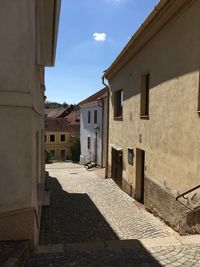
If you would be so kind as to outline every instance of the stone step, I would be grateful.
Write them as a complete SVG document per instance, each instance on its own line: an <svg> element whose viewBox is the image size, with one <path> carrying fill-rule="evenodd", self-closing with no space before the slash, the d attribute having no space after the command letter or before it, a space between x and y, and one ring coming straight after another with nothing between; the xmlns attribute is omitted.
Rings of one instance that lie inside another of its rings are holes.
<svg viewBox="0 0 200 267"><path fill-rule="evenodd" d="M0 241L0 266L3 267L23 267L25 264L29 256L29 241Z"/></svg>

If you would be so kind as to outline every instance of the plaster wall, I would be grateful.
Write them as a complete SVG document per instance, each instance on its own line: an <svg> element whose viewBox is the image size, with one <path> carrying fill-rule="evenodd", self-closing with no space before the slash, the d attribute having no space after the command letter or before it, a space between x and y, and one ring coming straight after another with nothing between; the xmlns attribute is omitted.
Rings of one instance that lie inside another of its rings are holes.
<svg viewBox="0 0 200 267"><path fill-rule="evenodd" d="M36 244L38 235L39 228L35 224L36 217L40 220L39 210L41 203L38 202L37 187L39 184L44 183L44 150L43 141L44 115L43 111L44 107L44 68L41 66L37 66L36 9L36 1L18 0L20 1L7 0L0 3L0 33L1 37L0 48L0 121L1 129L0 133L1 147L1 155L0 166L1 170L0 189L0 228L5 230L0 235L0 239L27 239L31 238L31 245ZM22 211L29 209L37 212L31 212L32 224L27 224L27 229L20 227L20 221L23 216L25 221L27 212ZM14 220L9 219L18 211L20 215L16 215ZM8 230L12 228L12 231Z"/></svg>
<svg viewBox="0 0 200 267"><path fill-rule="evenodd" d="M200 119L198 111L199 100L200 78L199 70L200 66L200 22L199 18L200 10L200 1L193 1L192 4L169 23L159 32L109 81L110 89L110 104L109 149L108 153L109 161L109 173L111 176L111 149L113 145L123 148L123 179L130 187L131 192L134 196L136 164L136 147L145 150L145 176L150 178L157 183L165 190L175 196L199 184L200 155L199 151L200 143L199 135L200 127ZM150 73L149 120L140 119L140 94L141 76ZM124 94L123 113L123 121L114 120L114 92L123 89ZM134 166L128 164L128 148L134 148Z"/></svg>
<svg viewBox="0 0 200 267"><path fill-rule="evenodd" d="M32 172L31 174L32 166L32 156L30 152L31 146L31 110L27 108L25 112L24 109L25 108L5 107L0 106L0 121L1 125L0 138L2 140L1 145L1 155L2 155L0 163L1 174L0 185L0 194L1 198L0 205L0 213L6 212L18 209L24 208L31 205L31 196L32 186L31 182Z"/></svg>
<svg viewBox="0 0 200 267"><path fill-rule="evenodd" d="M103 116L103 130L102 134L103 138L102 143L103 141L103 160L102 165L103 163L102 167L105 167L106 166L107 150L107 146L108 140L107 136L108 128L108 97L107 97L105 98L104 99L104 104L103 109L104 107Z"/></svg>
<svg viewBox="0 0 200 267"><path fill-rule="evenodd" d="M99 128L97 136L97 164L101 166L102 140L102 108L99 107L97 102L92 102L94 103L89 103L85 105L81 106L80 113L80 130L81 150L81 157L83 157L84 158L83 163L86 163L91 161L95 161L95 138L96 140L95 134L94 127L98 127ZM94 124L94 111L97 110L97 124ZM89 150L87 145L88 139L88 137L92 138L91 139L91 146ZM88 111L90 111L91 112L90 123L88 123Z"/></svg>

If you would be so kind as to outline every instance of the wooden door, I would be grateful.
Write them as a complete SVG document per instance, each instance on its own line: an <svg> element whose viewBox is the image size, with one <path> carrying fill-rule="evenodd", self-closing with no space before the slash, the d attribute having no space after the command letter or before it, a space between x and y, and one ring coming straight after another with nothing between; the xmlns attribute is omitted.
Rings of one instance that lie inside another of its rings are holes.
<svg viewBox="0 0 200 267"><path fill-rule="evenodd" d="M61 150L61 160L64 161L65 161L66 157L65 152L65 150Z"/></svg>
<svg viewBox="0 0 200 267"><path fill-rule="evenodd" d="M113 180L117 183L119 187L122 187L122 176L123 162L122 157L123 155L121 150L117 150L113 148L112 149L112 176Z"/></svg>

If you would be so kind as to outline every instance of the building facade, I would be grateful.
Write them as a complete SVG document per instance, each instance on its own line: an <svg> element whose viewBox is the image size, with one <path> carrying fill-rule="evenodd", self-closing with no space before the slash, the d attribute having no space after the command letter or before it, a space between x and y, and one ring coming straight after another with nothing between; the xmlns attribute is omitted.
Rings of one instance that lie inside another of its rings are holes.
<svg viewBox="0 0 200 267"><path fill-rule="evenodd" d="M108 164L107 168L108 176L113 178L126 192L144 204L146 208L164 220L176 230L183 234L196 232L200 234L199 195L200 143L199 135L200 129L200 26L200 1L196 0L161 0L104 75L109 83L110 99ZM179 196L185 192L189 193L184 194L185 199Z"/></svg>
<svg viewBox="0 0 200 267"><path fill-rule="evenodd" d="M85 164L91 162L93 162L102 167L105 167L106 163L107 136L107 106L108 102L107 93L107 89L105 88L79 103L80 107L80 134L81 148L80 163Z"/></svg>
<svg viewBox="0 0 200 267"><path fill-rule="evenodd" d="M9 0L0 2L0 33L1 37L0 48L0 57L1 61L0 70L0 126L1 154L0 167L1 171L0 186L0 240L30 240L31 249L37 244L40 226L41 209L44 193L45 195L44 180L44 95L45 91L44 70L45 66L53 66L55 61L55 57L60 4L60 0L51 0L47 1L35 0L21 0L17 1Z"/></svg>
<svg viewBox="0 0 200 267"><path fill-rule="evenodd" d="M60 161L64 161L70 157L70 151L71 133L69 125L67 124L67 120L64 118L47 118L46 121L45 142L45 148L51 155L51 159L54 160Z"/></svg>

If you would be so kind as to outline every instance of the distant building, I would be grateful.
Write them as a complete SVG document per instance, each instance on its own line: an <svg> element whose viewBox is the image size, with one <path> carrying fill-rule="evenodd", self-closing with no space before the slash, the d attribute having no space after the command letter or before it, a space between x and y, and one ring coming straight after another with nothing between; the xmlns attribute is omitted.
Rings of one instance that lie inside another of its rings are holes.
<svg viewBox="0 0 200 267"><path fill-rule="evenodd" d="M31 249L37 245L39 235L41 214L45 191L44 142L44 110L45 88L45 67L54 66L56 49L60 4L59 0L46 1L34 0L29 1L25 0L16 1L10 0L0 1L0 34L1 38L0 45L0 125L1 154L0 167L1 172L0 177L0 240L29 240Z"/></svg>
<svg viewBox="0 0 200 267"><path fill-rule="evenodd" d="M107 90L108 89L104 88L91 96L84 100L79 103L80 107L80 130L81 150L80 163L85 164L89 162L96 162L100 167L105 167L106 163L107 136L107 113L108 97Z"/></svg>
<svg viewBox="0 0 200 267"><path fill-rule="evenodd" d="M75 139L80 137L80 109L76 107L73 111L72 111L66 116L65 117L70 130L72 142Z"/></svg>
<svg viewBox="0 0 200 267"><path fill-rule="evenodd" d="M73 111L70 112L68 108L56 108L50 110L46 118L45 139L45 148L51 155L52 160L56 160L60 161L61 160L63 161L71 158L70 149L70 145L75 139L80 137L80 112L77 108Z"/></svg>
<svg viewBox="0 0 200 267"><path fill-rule="evenodd" d="M69 158L70 154L70 152L71 130L69 125L67 122L66 118L47 118L46 121L45 142L45 148L51 155L51 159L60 161L60 160L64 161Z"/></svg>
<svg viewBox="0 0 200 267"><path fill-rule="evenodd" d="M68 108L45 108L45 116L51 118L64 118L69 112Z"/></svg>
<svg viewBox="0 0 200 267"><path fill-rule="evenodd" d="M77 110L72 111L67 115L64 117L67 119L67 123L70 124L80 124L80 111L79 109Z"/></svg>
<svg viewBox="0 0 200 267"><path fill-rule="evenodd" d="M149 210L158 216L182 234L200 232L200 140L199 136L200 130L200 78L199 74L200 58L200 0L183 0L161 0L149 16L105 73L105 77L109 83L110 106L109 113L109 142L107 171L108 177L112 177L121 188L142 203Z"/></svg>

